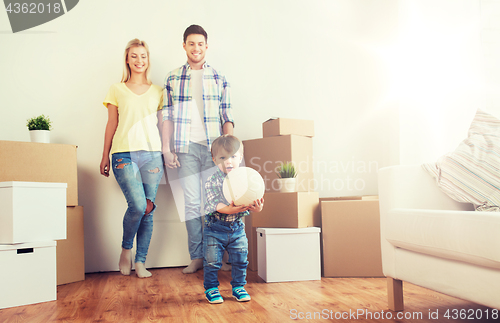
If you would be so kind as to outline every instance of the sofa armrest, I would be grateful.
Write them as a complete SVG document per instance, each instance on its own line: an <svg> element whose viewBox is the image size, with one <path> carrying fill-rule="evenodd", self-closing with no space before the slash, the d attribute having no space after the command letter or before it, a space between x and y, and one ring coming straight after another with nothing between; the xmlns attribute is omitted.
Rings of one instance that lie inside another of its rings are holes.
<svg viewBox="0 0 500 323"><path fill-rule="evenodd" d="M387 241L387 235L388 221L390 221L390 211L396 208L415 209L450 210L472 211L474 207L470 204L461 203L453 200L440 190L435 181L420 165L406 165L404 166L396 166L386 167L379 170L378 179L381 235L381 248L383 272L385 276L398 279L395 266L394 257L395 247Z"/></svg>

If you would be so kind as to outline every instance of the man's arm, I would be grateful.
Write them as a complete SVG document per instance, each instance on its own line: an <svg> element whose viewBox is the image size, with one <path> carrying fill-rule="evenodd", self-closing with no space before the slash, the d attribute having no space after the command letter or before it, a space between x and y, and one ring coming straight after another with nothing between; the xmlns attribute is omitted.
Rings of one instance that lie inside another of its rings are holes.
<svg viewBox="0 0 500 323"><path fill-rule="evenodd" d="M224 134L234 135L233 134L234 125L233 122L227 122L223 124L223 129L222 127L223 133Z"/></svg>
<svg viewBox="0 0 500 323"><path fill-rule="evenodd" d="M234 119L232 113L232 108L230 90L230 86L224 76L222 80L223 82L223 86L220 105L220 114L221 122L223 126L222 127L223 134L228 134L233 135L234 123Z"/></svg>
<svg viewBox="0 0 500 323"><path fill-rule="evenodd" d="M172 169L175 168L180 167L180 164L175 153L173 151L171 145L172 138L174 130L174 122L172 121L173 111L173 102L170 84L169 83L169 77L167 76L164 87L163 94L164 94L163 101L164 102L162 114L163 116L163 121L161 130L162 132L162 151L164 158L164 162L167 167Z"/></svg>
<svg viewBox="0 0 500 323"><path fill-rule="evenodd" d="M162 149L163 153L167 152L171 152L171 141L174 129L174 125L173 121L169 120L164 120L162 124Z"/></svg>

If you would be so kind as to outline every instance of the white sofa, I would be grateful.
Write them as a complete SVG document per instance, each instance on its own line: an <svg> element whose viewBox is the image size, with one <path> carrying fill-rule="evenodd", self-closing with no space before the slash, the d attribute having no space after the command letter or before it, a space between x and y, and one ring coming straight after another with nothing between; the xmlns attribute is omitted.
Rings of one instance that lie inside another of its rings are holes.
<svg viewBox="0 0 500 323"><path fill-rule="evenodd" d="M419 165L386 167L379 170L379 192L381 235L381 244L383 272L387 279L389 308L394 311L404 310L402 281L406 281L435 291L495 308L500 309L500 212L476 212L471 204L460 203L451 199L439 189L434 179Z"/></svg>

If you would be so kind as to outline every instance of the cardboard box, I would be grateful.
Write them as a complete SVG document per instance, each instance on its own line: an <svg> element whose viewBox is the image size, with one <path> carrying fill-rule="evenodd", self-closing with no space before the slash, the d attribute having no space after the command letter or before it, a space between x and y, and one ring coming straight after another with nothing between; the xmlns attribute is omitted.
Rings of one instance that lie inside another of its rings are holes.
<svg viewBox="0 0 500 323"><path fill-rule="evenodd" d="M320 209L318 192L292 192L288 193L270 192L264 194L264 209L260 212L251 214L253 227L282 228L294 228L321 227Z"/></svg>
<svg viewBox="0 0 500 323"><path fill-rule="evenodd" d="M283 135L296 135L310 137L314 137L314 121L310 120L289 119L283 118L279 118L275 119L269 119L263 123L263 138Z"/></svg>
<svg viewBox="0 0 500 323"><path fill-rule="evenodd" d="M378 200L378 196L374 196L369 195L365 196L352 196L332 197L320 198L320 203L323 201L331 201L350 200Z"/></svg>
<svg viewBox="0 0 500 323"><path fill-rule="evenodd" d="M57 285L65 284L85 280L84 245L84 221L83 206L75 206L73 207L67 207L67 239L58 241L56 250L57 258Z"/></svg>
<svg viewBox="0 0 500 323"><path fill-rule="evenodd" d="M67 183L67 206L78 206L77 166L76 146L72 145L23 142L9 141L0 141L0 182L13 181L40 182L44 182Z"/></svg>
<svg viewBox="0 0 500 323"><path fill-rule="evenodd" d="M10 182L0 182L0 244L6 244L25 243L32 242L58 240L57 239L66 239L66 183Z"/></svg>
<svg viewBox="0 0 500 323"><path fill-rule="evenodd" d="M362 196L346 196L344 197L332 197L320 198L320 203L323 201L331 201L348 200L362 200Z"/></svg>
<svg viewBox="0 0 500 323"><path fill-rule="evenodd" d="M279 136L257 139L243 141L245 166L250 167L258 171L265 181L267 192L275 192L279 191L280 186L277 180L276 168L282 163L293 162L298 172L297 179L297 191L303 192L310 191L314 191L316 185L313 172L313 153L312 138L293 135L288 135L284 136Z"/></svg>
<svg viewBox="0 0 500 323"><path fill-rule="evenodd" d="M57 298L56 275L56 241L50 241L48 242L43 242L9 245L0 245L0 264L2 264L0 271L0 284L1 288L0 299L0 309L37 303L56 300Z"/></svg>
<svg viewBox="0 0 500 323"><path fill-rule="evenodd" d="M319 234L321 228L313 227L308 228L294 229L268 228L257 228L258 258L258 274L264 281L269 282L301 281L312 280L321 280L320 239Z"/></svg>
<svg viewBox="0 0 500 323"><path fill-rule="evenodd" d="M378 200L374 199L355 200L321 201L323 267L323 277L384 277L382 270L380 239L380 220Z"/></svg>
<svg viewBox="0 0 500 323"><path fill-rule="evenodd" d="M258 271L257 248L257 238L256 227L252 227L252 216L245 216L245 230L248 241L248 254L247 259L249 263L247 269L253 271Z"/></svg>
<svg viewBox="0 0 500 323"><path fill-rule="evenodd" d="M256 227L279 228L296 228L317 227L321 227L321 220L319 200L319 194L316 192L305 192L283 193L270 192L264 194L264 207L262 211L257 213L253 213L245 217L245 228L248 241L248 259L249 263L248 268L253 271L258 271L257 262L257 238Z"/></svg>

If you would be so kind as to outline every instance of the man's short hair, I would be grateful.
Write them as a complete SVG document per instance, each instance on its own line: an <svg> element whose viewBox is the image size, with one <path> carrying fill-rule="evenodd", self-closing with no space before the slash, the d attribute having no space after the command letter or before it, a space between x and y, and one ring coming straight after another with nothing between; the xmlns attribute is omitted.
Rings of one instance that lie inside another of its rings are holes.
<svg viewBox="0 0 500 323"><path fill-rule="evenodd" d="M208 36L205 30L201 26L197 25L190 25L185 31L183 37L184 43L185 43L188 36L192 34L198 34L203 35L205 39L205 43L207 43L208 37Z"/></svg>
<svg viewBox="0 0 500 323"><path fill-rule="evenodd" d="M225 134L215 139L212 144L211 151L212 157L215 158L217 153L222 149L224 149L224 150L232 155L239 151L243 152L243 145L241 141L236 137L232 135L226 134Z"/></svg>

